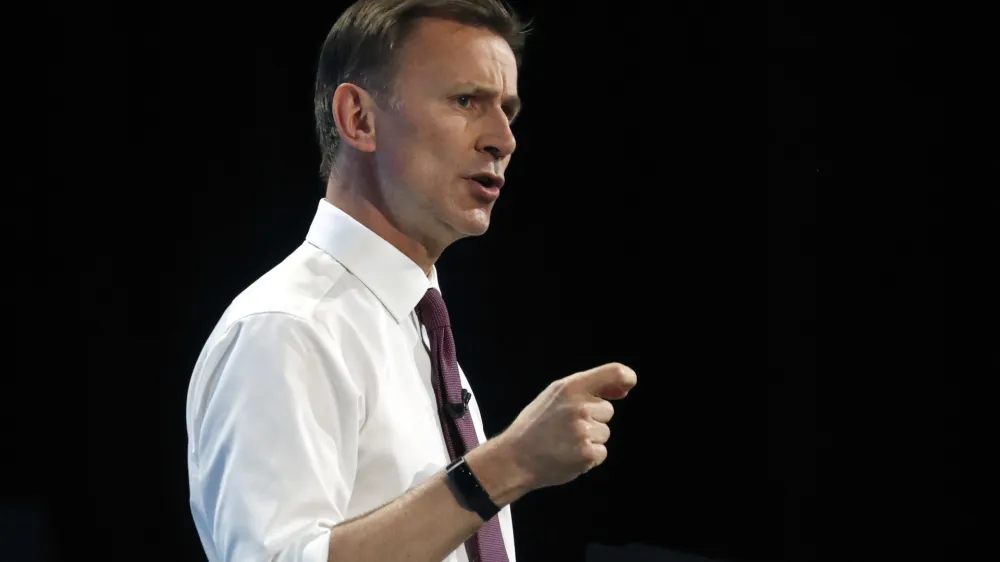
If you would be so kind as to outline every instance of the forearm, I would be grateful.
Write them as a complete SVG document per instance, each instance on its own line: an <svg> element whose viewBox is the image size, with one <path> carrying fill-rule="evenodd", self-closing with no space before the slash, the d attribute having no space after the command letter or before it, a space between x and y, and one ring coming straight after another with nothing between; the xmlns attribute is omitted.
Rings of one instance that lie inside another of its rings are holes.
<svg viewBox="0 0 1000 562"><path fill-rule="evenodd" d="M449 488L446 475L440 471L419 486L388 504L364 516L336 526L331 530L329 562L361 562L376 561L439 562L461 545L482 526L483 521L477 514L462 507ZM466 461L494 502L501 507L513 502L529 490L526 479L519 471L502 444L495 440L490 440L466 455Z"/></svg>

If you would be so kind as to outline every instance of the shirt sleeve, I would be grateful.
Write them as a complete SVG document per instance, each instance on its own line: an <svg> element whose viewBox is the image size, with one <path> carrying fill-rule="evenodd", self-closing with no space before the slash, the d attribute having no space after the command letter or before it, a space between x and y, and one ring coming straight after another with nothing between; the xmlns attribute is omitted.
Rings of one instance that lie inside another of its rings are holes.
<svg viewBox="0 0 1000 562"><path fill-rule="evenodd" d="M341 355L305 320L277 312L250 315L234 323L217 340L195 369L201 390L193 395L190 431L194 449L192 499L194 516L201 519L202 533L209 533L218 561L327 562L330 527L344 520L357 468L358 434L363 412L358 385L349 377Z"/></svg>

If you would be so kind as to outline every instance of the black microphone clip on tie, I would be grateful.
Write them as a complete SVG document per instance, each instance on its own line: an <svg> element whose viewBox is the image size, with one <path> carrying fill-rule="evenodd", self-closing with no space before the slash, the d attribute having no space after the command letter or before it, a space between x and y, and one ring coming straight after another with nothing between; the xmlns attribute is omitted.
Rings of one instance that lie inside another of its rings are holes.
<svg viewBox="0 0 1000 562"><path fill-rule="evenodd" d="M472 396L470 391L464 388L462 390L462 403L454 404L456 403L446 403L445 406L449 414L455 419L461 418L465 413L467 409L467 406Z"/></svg>

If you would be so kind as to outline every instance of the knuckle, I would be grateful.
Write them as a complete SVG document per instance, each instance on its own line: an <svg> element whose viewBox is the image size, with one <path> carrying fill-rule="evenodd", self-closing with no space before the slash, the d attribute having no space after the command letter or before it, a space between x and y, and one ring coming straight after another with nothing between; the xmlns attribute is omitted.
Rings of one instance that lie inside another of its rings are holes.
<svg viewBox="0 0 1000 562"><path fill-rule="evenodd" d="M594 429L592 437L594 444L601 444L605 443L608 439L608 431L603 427L599 426Z"/></svg>
<svg viewBox="0 0 1000 562"><path fill-rule="evenodd" d="M595 466L603 463L606 458L607 454L606 450L603 445L593 445L588 450L586 461L592 466Z"/></svg>

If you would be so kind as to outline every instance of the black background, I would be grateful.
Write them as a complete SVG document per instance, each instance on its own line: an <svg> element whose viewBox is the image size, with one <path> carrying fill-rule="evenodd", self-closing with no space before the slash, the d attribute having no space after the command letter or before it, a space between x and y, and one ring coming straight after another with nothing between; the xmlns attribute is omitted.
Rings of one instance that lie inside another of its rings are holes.
<svg viewBox="0 0 1000 562"><path fill-rule="evenodd" d="M955 40L964 34L958 15L869 2L863 9L814 10L770 2L767 23L767 177L760 181L760 13L739 13L701 2L653 4L516 3L535 22L518 85L526 108L515 129L519 144L488 234L454 244L438 264L462 362L481 403L488 434L501 430L551 380L606 361L622 361L637 370L640 385L617 409L607 463L566 486L534 492L513 506L519 561L583 560L587 543L640 543L727 560L901 559L911 554L952 559L965 545L970 524L961 501L959 346L974 347L987 339L959 342L956 330L970 286L956 283L968 212L977 200L956 196L954 163L962 158L946 96L959 78ZM301 242L322 191L312 119L312 86L319 45L344 4L139 5L48 5L45 13L9 19L11 183L14 205L5 207L15 369L5 382L3 545L13 560L203 560L187 503L184 408L187 380L202 343L229 300ZM761 308L761 231L767 223L767 308Z"/></svg>

